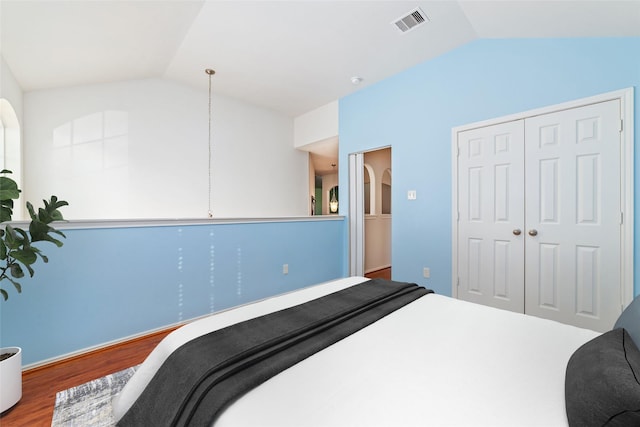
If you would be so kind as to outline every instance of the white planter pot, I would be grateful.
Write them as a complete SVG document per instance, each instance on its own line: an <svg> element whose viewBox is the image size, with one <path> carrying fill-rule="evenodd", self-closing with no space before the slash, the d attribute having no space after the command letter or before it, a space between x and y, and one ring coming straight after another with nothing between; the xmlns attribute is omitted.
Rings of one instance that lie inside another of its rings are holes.
<svg viewBox="0 0 640 427"><path fill-rule="evenodd" d="M19 401L22 395L22 349L17 347L0 348L0 354L5 353L16 353L10 358L0 361L0 412L3 412L12 407Z"/></svg>

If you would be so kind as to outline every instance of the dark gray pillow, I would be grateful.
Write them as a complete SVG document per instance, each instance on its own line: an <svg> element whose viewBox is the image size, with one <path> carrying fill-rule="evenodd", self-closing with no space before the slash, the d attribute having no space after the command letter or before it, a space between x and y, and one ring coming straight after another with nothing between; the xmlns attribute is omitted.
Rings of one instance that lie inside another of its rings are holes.
<svg viewBox="0 0 640 427"><path fill-rule="evenodd" d="M616 322L614 328L625 328L638 348L640 346L640 296L637 296L627 308L622 313Z"/></svg>
<svg viewBox="0 0 640 427"><path fill-rule="evenodd" d="M568 362L565 381L565 396L567 416L570 426L640 426L640 351L624 329L614 329L586 343L575 351Z"/></svg>

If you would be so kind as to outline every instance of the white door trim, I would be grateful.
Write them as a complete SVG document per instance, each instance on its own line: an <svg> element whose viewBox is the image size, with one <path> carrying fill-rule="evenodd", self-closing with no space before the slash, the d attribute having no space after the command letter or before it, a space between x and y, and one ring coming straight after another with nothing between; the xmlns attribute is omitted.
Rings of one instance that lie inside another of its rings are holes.
<svg viewBox="0 0 640 427"><path fill-rule="evenodd" d="M621 307L625 307L633 300L634 280L634 248L633 244L634 236L634 130L634 87L624 89L554 105L452 128L452 277L452 296L458 299L458 245L458 223L459 213L457 196L458 192L458 142L458 134L468 130L555 112L611 100L619 100L622 120L621 125L621 171L620 182L622 195L620 208L621 218Z"/></svg>
<svg viewBox="0 0 640 427"><path fill-rule="evenodd" d="M348 169L349 177L349 276L364 276L364 194L363 175L364 153L353 153L348 155L349 165Z"/></svg>

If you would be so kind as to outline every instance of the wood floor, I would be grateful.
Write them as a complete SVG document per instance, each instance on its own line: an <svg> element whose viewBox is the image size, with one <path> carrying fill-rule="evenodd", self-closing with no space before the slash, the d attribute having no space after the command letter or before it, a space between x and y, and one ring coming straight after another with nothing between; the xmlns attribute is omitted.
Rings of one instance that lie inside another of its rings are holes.
<svg viewBox="0 0 640 427"><path fill-rule="evenodd" d="M53 413L56 392L61 391L141 363L159 342L175 327L157 333L102 349L60 362L23 372L23 396L18 404L0 416L0 427L50 427ZM391 279L391 269L387 268L366 274L365 277Z"/></svg>
<svg viewBox="0 0 640 427"><path fill-rule="evenodd" d="M384 279L391 280L391 268L389 267L390 268L386 268L378 270L368 273L365 274L365 277L370 278L379 278Z"/></svg>
<svg viewBox="0 0 640 427"><path fill-rule="evenodd" d="M141 363L163 337L176 328L172 328L157 333L82 355L65 361L23 372L23 396L18 404L1 415L0 422L0 427L45 427L50 427L53 413L56 392L64 390Z"/></svg>

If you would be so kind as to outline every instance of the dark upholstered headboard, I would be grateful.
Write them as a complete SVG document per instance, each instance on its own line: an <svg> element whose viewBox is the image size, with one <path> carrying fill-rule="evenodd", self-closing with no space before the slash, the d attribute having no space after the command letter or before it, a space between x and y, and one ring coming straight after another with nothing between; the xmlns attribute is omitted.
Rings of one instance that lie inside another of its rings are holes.
<svg viewBox="0 0 640 427"><path fill-rule="evenodd" d="M567 366L565 381L565 396L567 416L570 426L640 426L640 344L640 295L622 312L613 329L582 345L571 357Z"/></svg>

